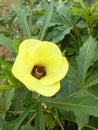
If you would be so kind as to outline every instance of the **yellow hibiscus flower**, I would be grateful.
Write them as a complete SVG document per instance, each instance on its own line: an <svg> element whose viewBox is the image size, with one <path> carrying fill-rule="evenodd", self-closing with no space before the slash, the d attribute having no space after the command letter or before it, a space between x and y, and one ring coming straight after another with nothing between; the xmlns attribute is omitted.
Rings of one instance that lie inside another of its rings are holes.
<svg viewBox="0 0 98 130"><path fill-rule="evenodd" d="M69 66L66 58L62 56L60 49L59 50L58 46L51 42L46 41L42 41L33 39L27 39L29 40L25 40L20 44L19 49L19 53L16 58L15 62L12 68L12 72L16 78L22 82L29 90L34 91L44 96L52 96L59 91L60 87L60 81L66 74L68 70Z"/></svg>

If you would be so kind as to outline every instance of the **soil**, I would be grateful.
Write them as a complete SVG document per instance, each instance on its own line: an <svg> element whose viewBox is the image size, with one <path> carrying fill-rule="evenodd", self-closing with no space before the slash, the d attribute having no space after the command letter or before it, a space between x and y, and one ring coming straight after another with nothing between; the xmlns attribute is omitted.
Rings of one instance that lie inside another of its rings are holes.
<svg viewBox="0 0 98 130"><path fill-rule="evenodd" d="M1 9L1 14L4 15L6 14L4 13L8 13L6 12L11 8L12 4L17 4L18 0L0 0L0 9L1 7L0 11Z"/></svg>
<svg viewBox="0 0 98 130"><path fill-rule="evenodd" d="M12 4L15 4L13 5L17 4L18 0L0 0L0 12L1 14L0 15L3 16L7 13L10 8L11 8ZM2 46L0 46L0 56L4 56L6 60L7 59L10 58L12 54L12 52L4 47Z"/></svg>

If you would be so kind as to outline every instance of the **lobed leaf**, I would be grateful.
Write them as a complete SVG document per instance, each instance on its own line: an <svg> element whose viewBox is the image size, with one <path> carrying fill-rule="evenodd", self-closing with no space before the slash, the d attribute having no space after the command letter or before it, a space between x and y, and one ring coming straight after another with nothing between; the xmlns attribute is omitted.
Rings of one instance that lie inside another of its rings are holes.
<svg viewBox="0 0 98 130"><path fill-rule="evenodd" d="M87 88L90 87L98 83L98 72L97 72L93 74L86 80L84 85L86 89Z"/></svg>
<svg viewBox="0 0 98 130"><path fill-rule="evenodd" d="M94 58L96 51L95 51L97 44L97 43L94 38L91 37L90 36L80 49L79 55L76 60L77 60L78 70L78 74L80 82L80 83L82 86L86 78L88 69L94 62Z"/></svg>
<svg viewBox="0 0 98 130"><path fill-rule="evenodd" d="M28 23L26 14L27 14L25 9L24 9L20 6L16 9L15 10L16 14L18 19L19 25L22 31L25 38L31 38L31 34L30 29Z"/></svg>
<svg viewBox="0 0 98 130"><path fill-rule="evenodd" d="M93 96L88 96L86 97L68 97L64 99L65 98L44 98L43 101L44 103L48 103L47 104L58 108L61 109L69 111L74 111L74 112L79 114L80 116L82 112L82 114L91 115L98 116L98 98L94 98Z"/></svg>
<svg viewBox="0 0 98 130"><path fill-rule="evenodd" d="M77 97L76 95L76 97L70 96L72 97L68 97L64 99L65 98L45 98L41 100L48 105L52 106L53 107L59 108L60 110L69 111L73 111L76 116L76 121L78 124L79 128L83 127L86 124L84 123L88 123L89 118L87 118L91 115L95 116L96 118L98 115L98 98L95 98L95 97L88 94L88 96Z"/></svg>

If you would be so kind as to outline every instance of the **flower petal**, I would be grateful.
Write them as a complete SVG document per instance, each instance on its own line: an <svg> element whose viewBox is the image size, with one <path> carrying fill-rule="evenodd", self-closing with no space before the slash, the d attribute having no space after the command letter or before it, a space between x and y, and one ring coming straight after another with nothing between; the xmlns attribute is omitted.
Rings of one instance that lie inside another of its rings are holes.
<svg viewBox="0 0 98 130"><path fill-rule="evenodd" d="M20 45L19 49L19 53L22 53L19 55L23 55L23 53L27 53L26 52L30 54L32 58L32 60L35 64L45 66L46 70L46 71L50 72L54 72L58 70L58 69L61 65L62 59L62 55L60 50L57 45L53 44L54 43L44 41L44 42L37 40L31 39L30 39L23 41Z"/></svg>
<svg viewBox="0 0 98 130"><path fill-rule="evenodd" d="M63 56L62 65L60 67L57 72L52 73L48 74L43 78L41 79L41 83L44 85L50 85L62 79L63 77L64 79L64 77L68 71L69 65L66 58L64 57Z"/></svg>
<svg viewBox="0 0 98 130"><path fill-rule="evenodd" d="M44 96L45 96L49 97L54 95L59 91L60 87L60 82L55 82L57 83L50 85L52 86L46 86L40 85L38 88L38 85L35 91Z"/></svg>
<svg viewBox="0 0 98 130"><path fill-rule="evenodd" d="M28 53L22 53L22 55L19 54L16 59L14 64L12 68L12 72L16 78L17 78L22 82L23 77L26 75L31 73L32 68L34 65L33 61Z"/></svg>
<svg viewBox="0 0 98 130"><path fill-rule="evenodd" d="M62 61L62 55L60 49L57 47L58 46L50 42L42 42L42 44L39 44L33 52L29 52L32 54L30 54L35 63L35 64L40 65L41 65L45 66L46 70L46 71L50 72L54 72L58 70L58 69L61 65Z"/></svg>
<svg viewBox="0 0 98 130"><path fill-rule="evenodd" d="M19 48L19 52L27 51L25 52L29 51L27 52L31 51L32 53L33 49L35 49L36 46L42 43L41 41L34 39L26 39L28 40L24 40L20 45Z"/></svg>
<svg viewBox="0 0 98 130"><path fill-rule="evenodd" d="M28 39L28 40L23 41L19 47L19 53L13 66L12 71L12 72L18 80L19 79L29 90L33 91L37 91L36 92L45 96L53 96L60 88L60 81L66 74L68 70L68 63L65 57L62 58L62 56L61 52L57 45L53 44L54 43L44 41L44 42L37 40L32 39ZM31 72L35 64L36 65L44 66L46 70L46 76L40 79L41 80L37 79L31 75Z"/></svg>
<svg viewBox="0 0 98 130"><path fill-rule="evenodd" d="M49 86L44 86L46 85L41 84L40 80L38 80L30 75L26 75L22 81L26 86L29 90L34 91L35 91L40 94L44 96L52 96L59 91L60 87L60 82L57 82Z"/></svg>

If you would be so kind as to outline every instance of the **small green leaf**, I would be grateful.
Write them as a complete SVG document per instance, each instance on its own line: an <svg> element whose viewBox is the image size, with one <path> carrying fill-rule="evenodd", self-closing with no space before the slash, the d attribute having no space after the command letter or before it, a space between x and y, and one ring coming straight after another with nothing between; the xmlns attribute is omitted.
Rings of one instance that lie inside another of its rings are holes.
<svg viewBox="0 0 98 130"><path fill-rule="evenodd" d="M11 105L14 94L14 88L12 89L10 89L10 91L7 95L6 97L5 108L8 110Z"/></svg>
<svg viewBox="0 0 98 130"><path fill-rule="evenodd" d="M11 39L6 37L6 36L3 35L5 34L0 34L0 45L1 45L11 50L12 51L13 51L12 40Z"/></svg>
<svg viewBox="0 0 98 130"><path fill-rule="evenodd" d="M9 70L11 70L12 65L4 59L1 57L0 56L0 60L1 68L4 69L5 67Z"/></svg>
<svg viewBox="0 0 98 130"><path fill-rule="evenodd" d="M82 0L76 0L78 1L71 3L74 5L72 9L71 7L71 10L70 10L72 14L77 15L84 18L84 19L89 20L89 16L90 18L89 14L89 10L86 6L85 2Z"/></svg>
<svg viewBox="0 0 98 130"><path fill-rule="evenodd" d="M25 98L28 100L27 95L28 92L26 88L24 87L19 87L21 88L16 88L15 90L15 94L13 98L13 105L15 109L15 111L19 111L24 110L24 104L25 100L24 102Z"/></svg>
<svg viewBox="0 0 98 130"><path fill-rule="evenodd" d="M0 113L1 113L5 114L10 107L12 103L12 101L14 94L14 89L12 89L4 91L4 94L3 91L0 91Z"/></svg>
<svg viewBox="0 0 98 130"><path fill-rule="evenodd" d="M53 34L53 39L51 40L55 43L57 43L63 39L64 39L65 35L70 33L70 32L72 28L73 27L71 27L64 25L65 26L61 26L56 29Z"/></svg>
<svg viewBox="0 0 98 130"><path fill-rule="evenodd" d="M13 47L16 53L17 55L18 53L18 51L20 43L18 40L19 39L14 38L13 43Z"/></svg>
<svg viewBox="0 0 98 130"><path fill-rule="evenodd" d="M35 124L35 130L45 130L45 126L44 117L43 115L41 103L39 102L36 109L37 109L36 113Z"/></svg>
<svg viewBox="0 0 98 130"><path fill-rule="evenodd" d="M0 90L9 89L16 87L13 85L7 84L9 85L0 85Z"/></svg>
<svg viewBox="0 0 98 130"><path fill-rule="evenodd" d="M49 129L54 129L56 125L57 121L56 123L56 120L54 120L54 117L50 114L49 113L44 115L46 127Z"/></svg>

